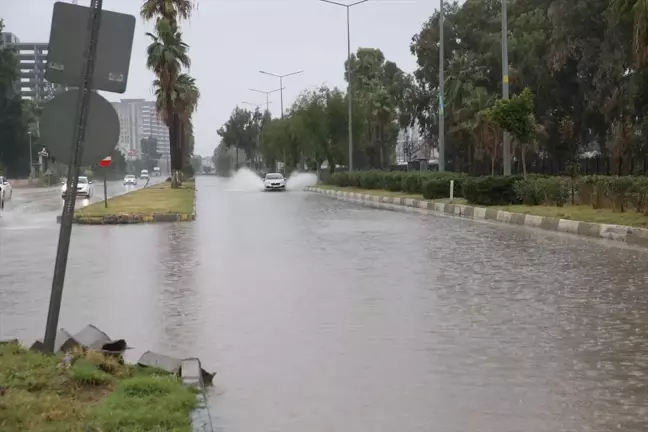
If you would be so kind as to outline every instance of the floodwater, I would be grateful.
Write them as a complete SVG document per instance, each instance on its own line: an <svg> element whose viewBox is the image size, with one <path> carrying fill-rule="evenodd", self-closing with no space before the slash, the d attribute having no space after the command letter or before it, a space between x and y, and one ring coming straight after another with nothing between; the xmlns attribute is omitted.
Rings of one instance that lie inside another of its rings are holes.
<svg viewBox="0 0 648 432"><path fill-rule="evenodd" d="M198 177L197 222L117 227L75 226L60 325L73 331L90 322L133 345L133 358L148 349L179 356L199 356L207 368L218 372L209 399L217 431L266 432L380 431L505 432L614 431L643 432L648 430L648 253L637 249L519 227L413 213L372 209L297 190L268 194L215 177ZM28 342L43 334L58 226L37 213L25 212L21 218L0 218L0 337L16 336Z"/></svg>

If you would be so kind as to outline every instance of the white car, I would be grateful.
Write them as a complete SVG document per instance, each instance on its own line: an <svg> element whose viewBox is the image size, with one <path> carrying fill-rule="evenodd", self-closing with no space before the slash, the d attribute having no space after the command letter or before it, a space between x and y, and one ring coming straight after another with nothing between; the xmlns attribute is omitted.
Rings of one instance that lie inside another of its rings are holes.
<svg viewBox="0 0 648 432"><path fill-rule="evenodd" d="M140 177L143 180L148 180L149 178L149 174L148 170L141 170Z"/></svg>
<svg viewBox="0 0 648 432"><path fill-rule="evenodd" d="M124 185L137 185L137 180L135 176L133 175L126 175L123 182Z"/></svg>
<svg viewBox="0 0 648 432"><path fill-rule="evenodd" d="M264 179L264 190L268 191L269 190L276 190L285 191L286 185L285 179L282 174L278 173L267 173Z"/></svg>
<svg viewBox="0 0 648 432"><path fill-rule="evenodd" d="M90 198L93 194L93 189L92 182L88 178L84 176L80 176L78 179L77 189L76 196L79 197ZM67 191L67 182L64 182L62 186L61 192L62 198L65 198Z"/></svg>
<svg viewBox="0 0 648 432"><path fill-rule="evenodd" d="M12 197L12 187L10 183L8 181L6 177L2 176L0 176L0 208L3 206L4 202L10 200Z"/></svg>

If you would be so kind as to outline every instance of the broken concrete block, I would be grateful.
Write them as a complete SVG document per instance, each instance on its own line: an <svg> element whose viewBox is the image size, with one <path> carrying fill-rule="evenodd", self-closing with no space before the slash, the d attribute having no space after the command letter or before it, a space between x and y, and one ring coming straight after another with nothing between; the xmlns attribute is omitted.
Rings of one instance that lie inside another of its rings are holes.
<svg viewBox="0 0 648 432"><path fill-rule="evenodd" d="M86 348L97 350L101 350L104 344L111 342L110 337L105 333L93 325L88 325L79 332L74 335L74 339L78 340L78 343Z"/></svg>
<svg viewBox="0 0 648 432"><path fill-rule="evenodd" d="M181 377L184 384L187 385L202 389L203 388L202 371L200 360L196 358L190 358L182 360L181 365Z"/></svg>
<svg viewBox="0 0 648 432"><path fill-rule="evenodd" d="M54 350L55 353L63 353L67 352L80 345L78 341L68 332L64 329L60 329L57 334L55 341Z"/></svg>
<svg viewBox="0 0 648 432"><path fill-rule="evenodd" d="M166 371L170 373L177 374L180 372L182 361L179 359L149 351L146 351L140 358L138 362L139 365L147 367L155 367Z"/></svg>
<svg viewBox="0 0 648 432"><path fill-rule="evenodd" d="M215 373L210 373L202 368L200 360L196 358L187 358L182 361L181 368L181 376L186 385L191 385L198 386L201 388L207 385L211 385L214 377Z"/></svg>
<svg viewBox="0 0 648 432"><path fill-rule="evenodd" d="M64 329L60 329L57 333L55 340L54 349L54 353L61 353L69 351L80 344ZM45 348L43 339L39 339L34 342L30 348L32 350L41 352L45 352Z"/></svg>

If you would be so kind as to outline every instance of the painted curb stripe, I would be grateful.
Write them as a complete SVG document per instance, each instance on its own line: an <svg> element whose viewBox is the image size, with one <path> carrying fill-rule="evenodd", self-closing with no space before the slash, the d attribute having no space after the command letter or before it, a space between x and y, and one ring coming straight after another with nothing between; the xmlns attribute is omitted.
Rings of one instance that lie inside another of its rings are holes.
<svg viewBox="0 0 648 432"><path fill-rule="evenodd" d="M393 198L385 196L351 193L313 187L307 187L306 191L322 194L347 201L362 201L386 203L398 206L426 209L435 212L454 216L505 223L582 236L592 237L616 241L641 246L648 247L648 229L639 228L620 225L602 224L581 221L569 220L519 213L515 213L489 208L447 203L436 203L407 198Z"/></svg>

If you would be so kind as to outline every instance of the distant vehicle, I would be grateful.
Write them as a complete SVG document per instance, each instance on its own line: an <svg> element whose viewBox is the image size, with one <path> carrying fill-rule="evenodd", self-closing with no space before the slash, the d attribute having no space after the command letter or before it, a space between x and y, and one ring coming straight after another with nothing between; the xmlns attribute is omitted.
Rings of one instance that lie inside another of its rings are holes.
<svg viewBox="0 0 648 432"><path fill-rule="evenodd" d="M154 167L153 170L153 176L161 176L161 171L160 167Z"/></svg>
<svg viewBox="0 0 648 432"><path fill-rule="evenodd" d="M140 174L140 178L144 180L148 180L149 178L149 174L148 170L144 169L142 169Z"/></svg>
<svg viewBox="0 0 648 432"><path fill-rule="evenodd" d="M126 175L123 183L125 185L137 185L137 180L135 176L133 175Z"/></svg>
<svg viewBox="0 0 648 432"><path fill-rule="evenodd" d="M93 189L92 182L85 176L79 176L78 180L76 196L79 197L91 198L93 194ZM61 193L63 200L66 196L67 192L67 184L65 181L62 186Z"/></svg>
<svg viewBox="0 0 648 432"><path fill-rule="evenodd" d="M12 187L7 178L3 176L0 176L0 195L2 195L2 199L4 199L4 201L9 201L12 197Z"/></svg>
<svg viewBox="0 0 648 432"><path fill-rule="evenodd" d="M285 179L282 174L278 173L267 173L264 179L264 187L266 191L273 190L285 191L286 187Z"/></svg>

